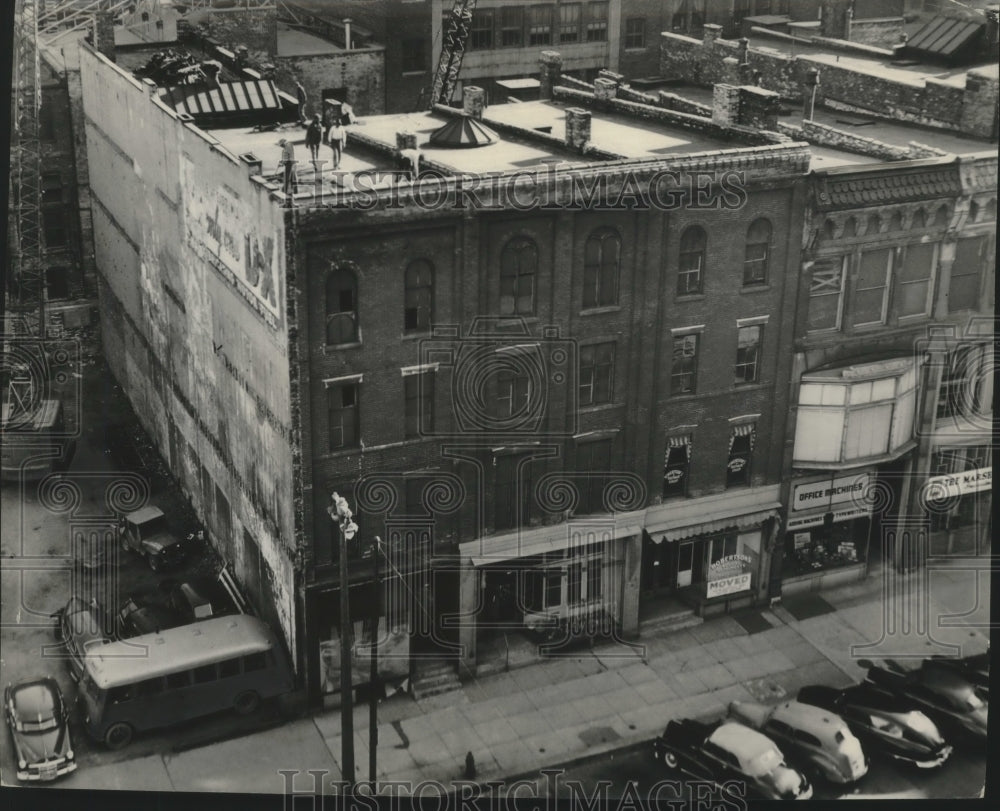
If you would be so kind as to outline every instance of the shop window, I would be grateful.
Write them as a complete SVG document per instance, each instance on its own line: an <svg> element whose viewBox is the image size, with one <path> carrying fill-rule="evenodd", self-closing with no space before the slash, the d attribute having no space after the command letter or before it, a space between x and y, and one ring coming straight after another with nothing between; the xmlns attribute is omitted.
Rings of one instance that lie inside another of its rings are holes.
<svg viewBox="0 0 1000 811"><path fill-rule="evenodd" d="M65 267L51 267L46 270L46 289L48 300L64 299L68 298L70 294L69 275L69 269Z"/></svg>
<svg viewBox="0 0 1000 811"><path fill-rule="evenodd" d="M582 3L564 3L559 5L559 44L576 43L580 41L580 29L582 17Z"/></svg>
<svg viewBox="0 0 1000 811"><path fill-rule="evenodd" d="M646 47L645 36L645 18L627 18L625 26L625 37L624 44L626 49L642 49Z"/></svg>
<svg viewBox="0 0 1000 811"><path fill-rule="evenodd" d="M703 281L704 267L707 238L704 230L696 225L685 230L681 238L678 271L678 296L697 294L703 292Z"/></svg>
<svg viewBox="0 0 1000 811"><path fill-rule="evenodd" d="M728 458L726 472L726 488L750 485L750 478L752 457L756 436L755 424L736 425L731 432Z"/></svg>
<svg viewBox="0 0 1000 811"><path fill-rule="evenodd" d="M992 408L993 365L989 344L981 344L960 347L948 355L943 369L938 396L937 415L939 419L962 416L970 417L987 412Z"/></svg>
<svg viewBox="0 0 1000 811"><path fill-rule="evenodd" d="M608 2L588 2L587 42L602 42L607 41L608 15Z"/></svg>
<svg viewBox="0 0 1000 811"><path fill-rule="evenodd" d="M543 5L541 6L531 6L526 8L527 16L528 46L552 45L552 22L553 10L551 6Z"/></svg>
<svg viewBox="0 0 1000 811"><path fill-rule="evenodd" d="M493 37L494 29L494 13L492 9L477 9L473 14L469 34L469 46L471 50L493 49L494 45Z"/></svg>
<svg viewBox="0 0 1000 811"><path fill-rule="evenodd" d="M427 331L431 325L433 302L433 266L427 260L418 260L409 264L405 271L404 312L404 331Z"/></svg>
<svg viewBox="0 0 1000 811"><path fill-rule="evenodd" d="M736 535L731 535L727 536L714 538L710 541L709 558L709 565L715 564L725 558L729 558L735 556L738 551L738 539Z"/></svg>
<svg viewBox="0 0 1000 811"><path fill-rule="evenodd" d="M663 493L664 498L677 497L687 495L691 456L691 435L668 437L664 463L664 470Z"/></svg>
<svg viewBox="0 0 1000 811"><path fill-rule="evenodd" d="M616 231L609 229L601 229L590 235L586 243L585 252L583 305L585 309L617 304L620 268L621 241Z"/></svg>
<svg viewBox="0 0 1000 811"><path fill-rule="evenodd" d="M986 237L960 238L956 244L955 259L952 266L948 294L948 312L958 312L964 310L976 310L981 306L980 295L980 280L982 270L985 266L987 245Z"/></svg>
<svg viewBox="0 0 1000 811"><path fill-rule="evenodd" d="M427 71L427 63L424 39L419 37L415 38L411 37L402 39L400 45L400 68L402 73L421 73Z"/></svg>
<svg viewBox="0 0 1000 811"><path fill-rule="evenodd" d="M763 329L762 325L753 325L738 328L738 337L735 370L735 385L743 385L757 382L759 378L760 355Z"/></svg>
<svg viewBox="0 0 1000 811"><path fill-rule="evenodd" d="M328 427L328 447L330 451L357 447L359 443L359 384L355 382L349 383L333 384L327 385Z"/></svg>
<svg viewBox="0 0 1000 811"><path fill-rule="evenodd" d="M583 407L609 403L613 400L615 342L585 345L580 347L579 354L580 373L579 380L579 405Z"/></svg>
<svg viewBox="0 0 1000 811"><path fill-rule="evenodd" d="M581 474L580 479L580 501L576 513L582 515L599 513L607 510L604 500L604 492L611 470L611 460L613 442L611 438L581 443L577 447L577 471Z"/></svg>
<svg viewBox="0 0 1000 811"><path fill-rule="evenodd" d="M851 309L852 315L852 325L857 326L867 326L875 324L884 324L886 319L890 276L892 269L893 250L889 249L862 252L853 292Z"/></svg>
<svg viewBox="0 0 1000 811"><path fill-rule="evenodd" d="M990 510L990 479L982 479L977 473L991 467L992 461L991 447L987 445L938 449L933 455L931 469L932 477L951 477L951 481L942 489L943 498L928 505L932 531L949 531L975 526L986 526Z"/></svg>
<svg viewBox="0 0 1000 811"><path fill-rule="evenodd" d="M907 245L897 277L898 289L896 310L899 317L920 316L929 315L932 301L935 268L937 263L938 243L919 243Z"/></svg>
<svg viewBox="0 0 1000 811"><path fill-rule="evenodd" d="M840 329L841 323L845 273L847 256L817 261L812 270L809 289L808 322L807 328L809 332L820 332Z"/></svg>
<svg viewBox="0 0 1000 811"><path fill-rule="evenodd" d="M334 345L357 342L360 338L359 321L357 307L357 277L353 271L345 268L338 268L328 273L326 281L326 345Z"/></svg>
<svg viewBox="0 0 1000 811"><path fill-rule="evenodd" d="M847 516L841 516L831 511L808 520L808 525L797 526L785 532L785 551L782 574L785 578L819 573L825 570L852 565L865 561L871 522L869 515L851 516L851 510L846 510Z"/></svg>
<svg viewBox="0 0 1000 811"><path fill-rule="evenodd" d="M588 544L524 559L525 570L522 577L522 590L524 607L530 612L561 616L568 614L572 609L596 602L602 598L604 559L602 544Z"/></svg>
<svg viewBox="0 0 1000 811"><path fill-rule="evenodd" d="M500 9L500 43L502 47L521 47L523 43L523 7L511 7L505 6Z"/></svg>
<svg viewBox="0 0 1000 811"><path fill-rule="evenodd" d="M405 413L404 422L405 437L414 438L431 434L434 429L434 412L435 380L434 371L408 375L403 376Z"/></svg>
<svg viewBox="0 0 1000 811"><path fill-rule="evenodd" d="M530 315L534 313L535 305L535 284L538 261L538 252L536 244L530 239L518 237L508 241L501 255L500 288L500 315Z"/></svg>
<svg viewBox="0 0 1000 811"><path fill-rule="evenodd" d="M698 346L699 334L688 334L674 337L673 342L671 376L671 395L693 394L696 390L697 376Z"/></svg>
<svg viewBox="0 0 1000 811"><path fill-rule="evenodd" d="M767 283L767 275L772 229L770 222L765 219L758 219L751 224L747 234L743 275L743 286L763 285Z"/></svg>

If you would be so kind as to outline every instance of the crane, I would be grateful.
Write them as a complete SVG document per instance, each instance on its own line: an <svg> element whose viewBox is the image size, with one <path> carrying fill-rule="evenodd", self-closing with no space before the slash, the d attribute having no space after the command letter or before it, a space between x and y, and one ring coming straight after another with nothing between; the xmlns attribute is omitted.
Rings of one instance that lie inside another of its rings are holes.
<svg viewBox="0 0 1000 811"><path fill-rule="evenodd" d="M458 79L472 22L472 18L476 5L476 0L455 0L442 34L442 48L432 85L429 108L433 109L435 104L449 104Z"/></svg>

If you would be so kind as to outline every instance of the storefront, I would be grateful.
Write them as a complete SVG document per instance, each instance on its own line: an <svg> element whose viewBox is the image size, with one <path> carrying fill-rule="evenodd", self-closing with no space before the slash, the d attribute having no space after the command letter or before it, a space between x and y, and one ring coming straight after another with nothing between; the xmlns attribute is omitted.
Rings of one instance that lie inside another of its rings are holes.
<svg viewBox="0 0 1000 811"><path fill-rule="evenodd" d="M992 488L991 445L937 447L932 458L931 474L919 494L924 509L930 519L930 554L935 555L988 555L991 536Z"/></svg>
<svg viewBox="0 0 1000 811"><path fill-rule="evenodd" d="M847 474L815 476L793 480L787 521L784 528L784 557L782 565L782 595L825 587L866 576L873 503L870 498L877 471L870 469Z"/></svg>
<svg viewBox="0 0 1000 811"><path fill-rule="evenodd" d="M671 502L648 509L643 540L641 573L642 599L647 602L670 597L690 606L700 617L716 614L759 603L766 595L769 556L767 546L780 506L777 486L722 493L685 502Z"/></svg>

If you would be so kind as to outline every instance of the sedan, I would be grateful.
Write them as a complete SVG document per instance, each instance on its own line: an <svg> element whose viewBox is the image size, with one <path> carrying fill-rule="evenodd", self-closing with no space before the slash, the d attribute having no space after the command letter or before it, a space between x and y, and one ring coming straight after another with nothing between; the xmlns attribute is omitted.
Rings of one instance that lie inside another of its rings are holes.
<svg viewBox="0 0 1000 811"><path fill-rule="evenodd" d="M721 721L706 723L690 719L670 721L663 734L654 740L654 755L671 769L683 772L697 779L711 781L720 786L735 780L746 786L748 795L765 799L810 799L813 791L809 782L802 774L786 766L781 752L770 739L739 724Z"/></svg>
<svg viewBox="0 0 1000 811"><path fill-rule="evenodd" d="M919 709L932 719L948 737L956 742L960 739L985 744L987 734L988 706L977 694L973 685L962 675L944 668L922 668L907 672L901 672L872 665L868 668L866 681L906 701L915 709Z"/></svg>
<svg viewBox="0 0 1000 811"><path fill-rule="evenodd" d="M734 719L759 731L771 738L786 752L792 762L824 777L831 782L839 784L854 783L868 772L868 760L858 740L839 716L811 705L792 700L783 702L773 707L755 702L734 701L729 704L729 713Z"/></svg>
<svg viewBox="0 0 1000 811"><path fill-rule="evenodd" d="M17 763L16 777L20 781L48 781L72 772L77 768L68 727L68 712L56 681L49 677L40 677L6 686L4 697L4 712L13 742Z"/></svg>
<svg viewBox="0 0 1000 811"><path fill-rule="evenodd" d="M798 693L798 701L818 707L841 716L855 735L869 752L878 751L894 759L910 763L922 768L930 768L942 765L952 753L952 747L946 743L934 723L923 713L914 709L889 692L869 684L860 684L842 690L818 685L804 686Z"/></svg>
<svg viewBox="0 0 1000 811"><path fill-rule="evenodd" d="M139 597L129 597L123 604L117 616L117 634L120 639L126 639L146 634L158 632L186 624L185 617L168 606L145 600Z"/></svg>
<svg viewBox="0 0 1000 811"><path fill-rule="evenodd" d="M941 656L933 656L923 661L922 669L944 669L953 671L962 676L972 684L981 698L988 702L989 696L989 653L987 652L960 658L952 658Z"/></svg>

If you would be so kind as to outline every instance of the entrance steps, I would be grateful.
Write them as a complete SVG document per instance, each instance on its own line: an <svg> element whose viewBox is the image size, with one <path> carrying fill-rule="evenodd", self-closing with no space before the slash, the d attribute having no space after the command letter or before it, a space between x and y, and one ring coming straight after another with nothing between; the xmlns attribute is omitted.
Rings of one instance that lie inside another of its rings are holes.
<svg viewBox="0 0 1000 811"><path fill-rule="evenodd" d="M415 665L415 672L411 682L411 691L414 698L418 700L459 689L461 685L454 662L443 659L422 662L418 660Z"/></svg>
<svg viewBox="0 0 1000 811"><path fill-rule="evenodd" d="M704 617L696 616L694 609L679 605L672 605L645 618L640 621L640 633L657 635L674 632L699 625L704 622Z"/></svg>

